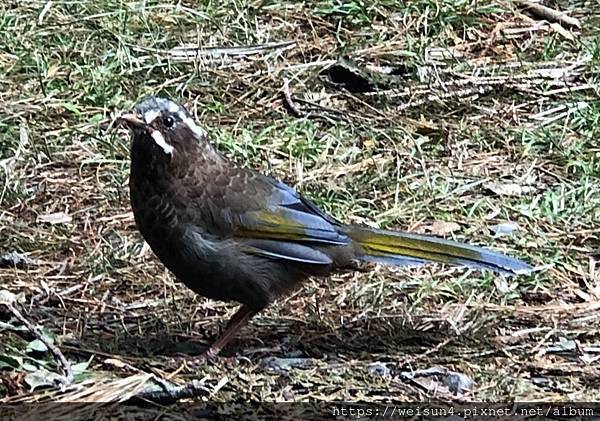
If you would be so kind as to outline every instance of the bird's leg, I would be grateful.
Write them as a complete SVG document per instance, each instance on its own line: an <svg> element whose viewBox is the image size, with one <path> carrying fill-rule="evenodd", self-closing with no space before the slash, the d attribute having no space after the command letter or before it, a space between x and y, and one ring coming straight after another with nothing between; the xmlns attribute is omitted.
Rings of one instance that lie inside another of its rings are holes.
<svg viewBox="0 0 600 421"><path fill-rule="evenodd" d="M242 305L229 321L224 331L205 352L204 350L202 357L209 359L218 355L223 348L230 342L240 329L246 325L250 319L252 317L258 312L245 305Z"/></svg>

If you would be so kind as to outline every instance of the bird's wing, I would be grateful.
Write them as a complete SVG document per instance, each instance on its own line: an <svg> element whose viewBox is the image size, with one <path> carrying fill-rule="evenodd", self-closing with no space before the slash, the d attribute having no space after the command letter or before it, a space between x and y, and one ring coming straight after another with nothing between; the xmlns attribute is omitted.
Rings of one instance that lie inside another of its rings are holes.
<svg viewBox="0 0 600 421"><path fill-rule="evenodd" d="M347 245L351 240L339 229L340 223L320 210L316 205L299 195L295 190L283 183L265 175L238 167L225 169L206 184L208 189L206 197L210 203L204 202L200 205L205 209L210 208L210 219L219 225L219 234L239 239L247 252L259 254L273 258L317 264L331 264L331 258L310 246L319 245Z"/></svg>
<svg viewBox="0 0 600 421"><path fill-rule="evenodd" d="M312 265L328 265L332 264L331 258L324 253L316 249L299 243L276 240L254 239L239 239L242 246L242 250L247 253L256 254L275 259L280 259Z"/></svg>
<svg viewBox="0 0 600 421"><path fill-rule="evenodd" d="M244 237L288 241L339 245L348 244L349 238L338 230L339 223L327 215L311 202L299 195L295 190L283 183L264 176L256 179L270 185L271 191L264 202L264 206L259 209L248 210L239 216L237 230L237 234Z"/></svg>

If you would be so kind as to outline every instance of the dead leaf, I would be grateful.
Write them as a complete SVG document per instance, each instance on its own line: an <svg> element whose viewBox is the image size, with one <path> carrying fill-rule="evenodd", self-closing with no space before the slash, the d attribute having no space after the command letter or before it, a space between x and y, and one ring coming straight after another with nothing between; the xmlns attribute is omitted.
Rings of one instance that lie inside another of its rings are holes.
<svg viewBox="0 0 600 421"><path fill-rule="evenodd" d="M0 290L0 304L11 305L16 302L17 298L17 296L13 293L7 290Z"/></svg>
<svg viewBox="0 0 600 421"><path fill-rule="evenodd" d="M559 343L548 347L545 349L545 353L557 353L572 352L577 349L577 343L573 340L569 340L563 337L559 337Z"/></svg>
<svg viewBox="0 0 600 421"><path fill-rule="evenodd" d="M419 370L412 372L401 372L401 377L411 380L423 387L429 390L433 390L440 391L439 386L442 385L446 387L448 391L456 395L465 393L474 389L474 381L465 374L449 370L444 367L431 367L431 368Z"/></svg>
<svg viewBox="0 0 600 421"><path fill-rule="evenodd" d="M72 217L68 214L64 212L49 213L51 214L39 215L37 218L37 223L48 223L52 225L68 223L72 222Z"/></svg>
<svg viewBox="0 0 600 421"><path fill-rule="evenodd" d="M34 340L30 342L27 346L26 351L29 352L40 352L40 353L48 351L48 347L47 346L44 342L39 339L34 339Z"/></svg>
<svg viewBox="0 0 600 421"><path fill-rule="evenodd" d="M564 28L558 23L551 23L550 25L551 29L562 36L566 39L572 41L576 38L574 36L571 32Z"/></svg>
<svg viewBox="0 0 600 421"><path fill-rule="evenodd" d="M506 222L491 226L490 228L495 234L500 235L509 235L513 234L517 231L520 230L520 226L516 223L510 222Z"/></svg>
<svg viewBox="0 0 600 421"><path fill-rule="evenodd" d="M496 287L496 288L500 294L505 295L512 291L508 283L504 277L499 276L494 278L494 283Z"/></svg>
<svg viewBox="0 0 600 421"><path fill-rule="evenodd" d="M28 374L24 377L24 381L29 385L31 391L39 387L57 386L64 382L64 378L60 375L42 368L36 371L32 372Z"/></svg>
<svg viewBox="0 0 600 421"><path fill-rule="evenodd" d="M56 63L54 63L49 66L46 73L46 78L47 80L52 79L56 76L60 68L60 64Z"/></svg>
<svg viewBox="0 0 600 421"><path fill-rule="evenodd" d="M462 228L458 223L452 222L440 221L436 221L431 224L422 228L426 230L435 235L441 236L458 231Z"/></svg>
<svg viewBox="0 0 600 421"><path fill-rule="evenodd" d="M309 367L313 364L313 360L309 358L287 358L271 357L267 357L261 361L261 367L265 369L279 373L288 371L295 368L305 368Z"/></svg>
<svg viewBox="0 0 600 421"><path fill-rule="evenodd" d="M391 372L390 368L388 368L386 364L379 362L374 362L376 363L372 363L367 366L367 371L371 374L377 376L379 376L385 378L391 378Z"/></svg>
<svg viewBox="0 0 600 421"><path fill-rule="evenodd" d="M529 193L534 192L535 188L531 186L522 186L516 183L498 183L492 182L484 184L484 187L490 190L494 193L501 196L520 196Z"/></svg>

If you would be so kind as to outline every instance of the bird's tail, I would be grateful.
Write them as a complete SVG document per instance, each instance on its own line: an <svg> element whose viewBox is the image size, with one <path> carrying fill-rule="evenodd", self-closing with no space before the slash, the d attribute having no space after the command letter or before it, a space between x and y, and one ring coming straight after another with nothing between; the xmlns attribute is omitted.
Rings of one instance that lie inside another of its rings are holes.
<svg viewBox="0 0 600 421"><path fill-rule="evenodd" d="M525 274L530 272L533 268L523 261L483 248L425 235L404 232L373 229L362 227L353 226L348 229L347 234L362 247L363 254L358 256L360 260L398 266L417 265L429 262L438 262L470 267L490 269L505 275Z"/></svg>

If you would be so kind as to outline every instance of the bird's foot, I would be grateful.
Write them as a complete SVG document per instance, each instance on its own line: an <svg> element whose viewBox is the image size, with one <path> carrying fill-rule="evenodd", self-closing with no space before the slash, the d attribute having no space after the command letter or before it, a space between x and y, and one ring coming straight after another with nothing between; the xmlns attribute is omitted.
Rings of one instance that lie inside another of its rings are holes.
<svg viewBox="0 0 600 421"><path fill-rule="evenodd" d="M248 321L256 312L245 305L242 305L238 311L234 315L229 322L223 333L201 354L199 355L193 360L186 363L188 367L193 369L204 365L209 361L214 359L244 325L246 325Z"/></svg>
<svg viewBox="0 0 600 421"><path fill-rule="evenodd" d="M208 362L215 359L219 353L220 349L215 347L212 345L200 354L196 356L192 359L185 362L186 367L190 369L196 369L204 365Z"/></svg>

